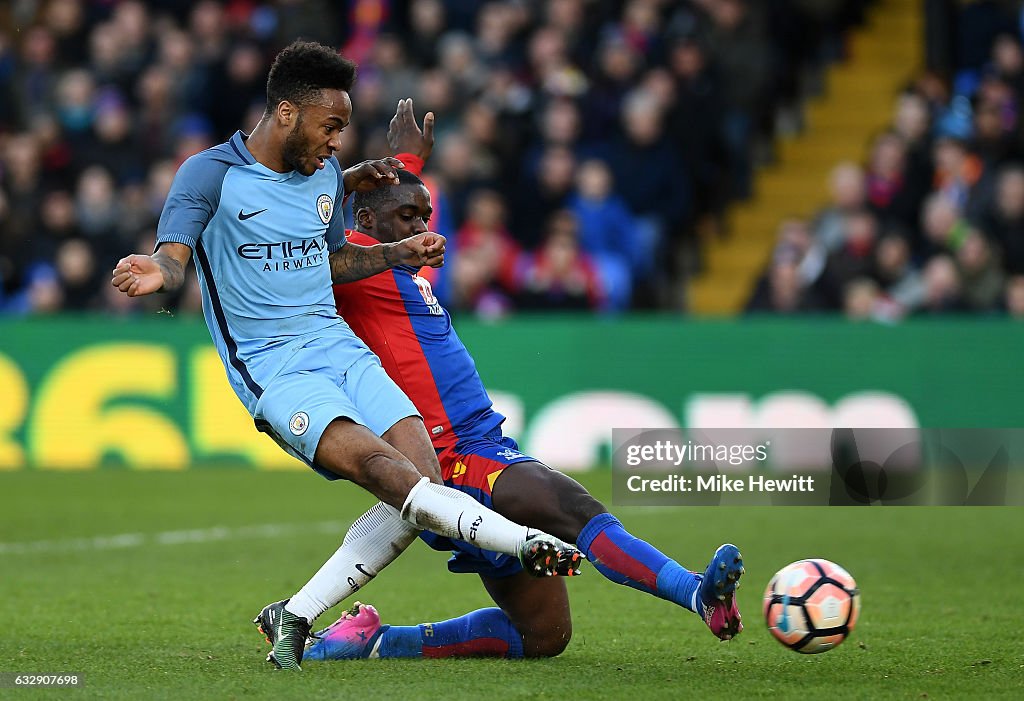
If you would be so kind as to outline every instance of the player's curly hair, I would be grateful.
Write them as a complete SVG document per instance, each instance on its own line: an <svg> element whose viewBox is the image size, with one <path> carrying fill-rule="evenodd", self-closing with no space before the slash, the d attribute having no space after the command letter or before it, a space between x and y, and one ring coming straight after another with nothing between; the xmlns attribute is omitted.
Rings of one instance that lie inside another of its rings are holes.
<svg viewBox="0 0 1024 701"><path fill-rule="evenodd" d="M323 89L350 91L355 81L357 67L354 62L339 55L335 49L315 42L295 41L277 55L270 69L267 82L267 99L266 114L272 112L281 102L286 100L297 105L307 104L316 100Z"/></svg>
<svg viewBox="0 0 1024 701"><path fill-rule="evenodd" d="M355 192L352 203L352 212L356 213L363 208L368 208L378 215L383 206L392 196L394 185L385 185L366 192ZM398 185L424 185L423 181L416 175L406 170L400 169L396 170L399 180Z"/></svg>

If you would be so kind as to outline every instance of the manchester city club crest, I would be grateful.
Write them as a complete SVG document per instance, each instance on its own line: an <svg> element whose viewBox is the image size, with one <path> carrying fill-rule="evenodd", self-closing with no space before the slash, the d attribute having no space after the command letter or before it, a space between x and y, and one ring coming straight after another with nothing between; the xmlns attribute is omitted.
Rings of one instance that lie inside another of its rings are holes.
<svg viewBox="0 0 1024 701"><path fill-rule="evenodd" d="M333 199L327 194L321 194L317 200L317 212L321 220L324 224L328 224L330 222L333 211Z"/></svg>
<svg viewBox="0 0 1024 701"><path fill-rule="evenodd" d="M306 431L309 425L309 418L307 413L301 411L294 414L291 418L289 424L289 428L294 435L299 436L303 435Z"/></svg>

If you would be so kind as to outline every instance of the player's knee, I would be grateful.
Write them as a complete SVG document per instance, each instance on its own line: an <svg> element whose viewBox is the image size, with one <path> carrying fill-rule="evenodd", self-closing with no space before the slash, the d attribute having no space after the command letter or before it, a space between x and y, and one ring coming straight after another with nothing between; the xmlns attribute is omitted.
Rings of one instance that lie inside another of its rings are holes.
<svg viewBox="0 0 1024 701"><path fill-rule="evenodd" d="M560 655L567 648L572 636L572 626L570 620L559 625L543 631L536 631L524 637L524 656L529 658L552 657Z"/></svg>
<svg viewBox="0 0 1024 701"><path fill-rule="evenodd" d="M421 477L412 464L403 458L390 454L385 451L373 449L361 454L355 461L351 480L367 489L377 496L387 501L381 494L393 494L403 500L413 486L418 482Z"/></svg>
<svg viewBox="0 0 1024 701"><path fill-rule="evenodd" d="M603 504L588 493L578 496L567 509L567 517L571 522L572 528L577 534L596 516L607 511Z"/></svg>
<svg viewBox="0 0 1024 701"><path fill-rule="evenodd" d="M356 456L351 465L352 474L351 479L358 484L377 482L376 477L383 474L395 463L394 459L383 451L371 450Z"/></svg>

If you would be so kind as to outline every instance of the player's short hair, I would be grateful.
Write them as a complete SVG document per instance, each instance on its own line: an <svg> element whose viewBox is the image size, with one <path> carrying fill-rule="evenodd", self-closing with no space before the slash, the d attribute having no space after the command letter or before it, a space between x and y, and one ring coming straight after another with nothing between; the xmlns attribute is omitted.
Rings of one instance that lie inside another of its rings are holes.
<svg viewBox="0 0 1024 701"><path fill-rule="evenodd" d="M354 62L341 56L332 48L315 42L295 41L277 55L270 69L267 81L267 113L271 112L284 100L297 105L308 104L318 99L320 90L333 89L349 92L355 82L357 66Z"/></svg>
<svg viewBox="0 0 1024 701"><path fill-rule="evenodd" d="M393 189L396 185L386 185L367 192L356 192L353 198L352 211L356 213L363 208L367 208L378 214L381 209L393 196ZM409 171L400 169L396 171L399 179L398 185L424 185L423 181L417 176Z"/></svg>

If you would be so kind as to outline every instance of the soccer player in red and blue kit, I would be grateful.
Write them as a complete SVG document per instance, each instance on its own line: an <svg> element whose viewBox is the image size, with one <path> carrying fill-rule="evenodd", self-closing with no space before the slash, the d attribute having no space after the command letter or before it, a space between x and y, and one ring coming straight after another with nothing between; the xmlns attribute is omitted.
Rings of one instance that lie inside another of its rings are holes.
<svg viewBox="0 0 1024 701"><path fill-rule="evenodd" d="M720 546L703 574L691 572L643 540L635 537L575 480L520 452L514 439L502 435L503 416L494 409L472 359L418 267L400 265L392 270L334 288L338 311L360 338L378 355L386 371L417 405L437 452L445 484L466 493L510 519L542 529L576 545L604 577L670 601L699 614L716 636L727 641L743 629L733 594L743 570L739 549L730 544ZM322 660L363 658L492 656L499 657L533 657L559 655L572 635L567 593L563 578L528 578L517 559L426 533L420 536L435 549L455 550L448 567L452 572L477 572L498 608L481 609L452 620L415 626L383 626L374 607L360 604L310 640L303 659ZM407 170L398 172L400 183L356 195L353 206L356 230L348 232L349 242L364 245L395 241L426 231L432 212L430 194L418 176L433 145L433 114L426 114L422 131L417 125L409 99L401 101L387 137Z"/></svg>

